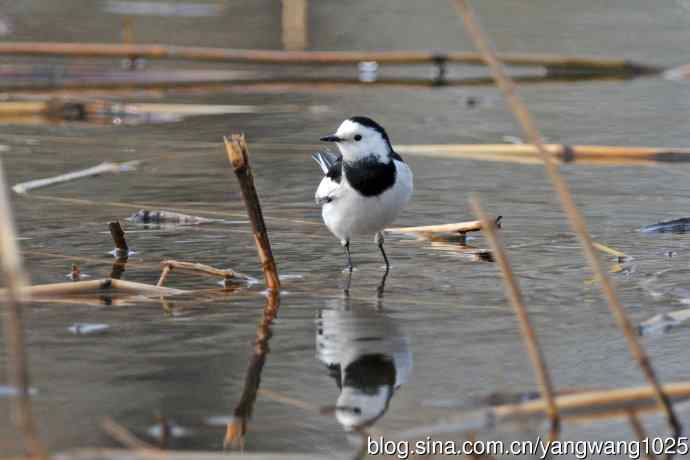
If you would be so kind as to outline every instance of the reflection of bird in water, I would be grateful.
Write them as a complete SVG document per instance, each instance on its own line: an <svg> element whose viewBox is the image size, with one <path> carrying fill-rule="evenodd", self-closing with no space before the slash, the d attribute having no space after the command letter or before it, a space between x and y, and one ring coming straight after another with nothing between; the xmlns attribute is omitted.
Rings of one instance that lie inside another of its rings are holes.
<svg viewBox="0 0 690 460"><path fill-rule="evenodd" d="M408 348L407 339L399 330L393 320L368 306L352 307L320 310L317 321L316 346L318 359L326 365L341 391L335 406L335 416L339 423L348 431L372 425L384 414L395 391L399 386L407 382L412 365L412 357Z"/></svg>

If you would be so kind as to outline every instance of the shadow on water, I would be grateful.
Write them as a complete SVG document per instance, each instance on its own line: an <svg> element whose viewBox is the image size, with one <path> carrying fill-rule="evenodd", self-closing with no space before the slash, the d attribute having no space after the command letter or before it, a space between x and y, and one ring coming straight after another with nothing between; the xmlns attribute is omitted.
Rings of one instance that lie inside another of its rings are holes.
<svg viewBox="0 0 690 460"><path fill-rule="evenodd" d="M275 291L268 291L267 300L261 319L257 328L254 352L250 358L248 367L246 372L243 390L239 401L233 411L233 420L227 425L225 437L223 443L224 448L235 447L244 448L244 439L248 428L248 424L253 412L261 381L261 376L269 349L268 343L272 335L271 326L277 315L280 304L279 293Z"/></svg>

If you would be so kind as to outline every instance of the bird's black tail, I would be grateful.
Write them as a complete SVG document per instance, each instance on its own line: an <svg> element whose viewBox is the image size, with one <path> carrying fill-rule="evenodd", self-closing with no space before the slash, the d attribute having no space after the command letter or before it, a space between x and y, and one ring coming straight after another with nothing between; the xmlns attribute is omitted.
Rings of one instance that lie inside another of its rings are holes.
<svg viewBox="0 0 690 460"><path fill-rule="evenodd" d="M325 151L321 152L317 152L311 156L319 165L324 175L328 174L330 169L338 160L339 156L329 151Z"/></svg>

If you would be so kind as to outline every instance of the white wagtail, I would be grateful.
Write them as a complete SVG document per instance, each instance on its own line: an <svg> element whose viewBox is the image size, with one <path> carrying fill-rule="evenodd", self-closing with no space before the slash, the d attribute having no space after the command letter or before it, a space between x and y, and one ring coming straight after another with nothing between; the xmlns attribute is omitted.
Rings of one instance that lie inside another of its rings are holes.
<svg viewBox="0 0 690 460"><path fill-rule="evenodd" d="M337 155L328 151L316 153L312 156L319 164L325 176L322 180L315 194L316 202L322 205L322 214L325 224L334 235L339 238L347 253L347 270L352 271L353 267L349 248L351 238L356 235L367 235L375 234L375 243L379 246L388 270L390 265L383 247L384 240L382 230L394 220L411 197L413 190L413 175L409 167L393 149L386 131L376 122L366 117L356 116L342 122L335 134L321 138L322 141L335 142L342 155Z"/></svg>

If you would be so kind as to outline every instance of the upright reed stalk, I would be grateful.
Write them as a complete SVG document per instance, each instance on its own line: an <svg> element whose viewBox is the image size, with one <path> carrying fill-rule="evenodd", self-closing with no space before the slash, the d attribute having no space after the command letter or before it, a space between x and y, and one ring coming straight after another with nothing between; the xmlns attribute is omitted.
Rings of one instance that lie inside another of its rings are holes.
<svg viewBox="0 0 690 460"><path fill-rule="evenodd" d="M659 383L648 356L638 341L635 330L618 298L611 282L605 272L598 257L584 219L576 205L567 183L560 174L557 163L549 153L535 124L525 104L517 94L515 85L507 74L478 23L472 10L465 0L455 0L456 7L463 19L467 33L489 67L496 84L503 93L515 117L520 124L529 141L536 147L543 162L547 173L558 195L572 227L581 242L584 254L603 293L607 299L610 310L626 339L632 355L637 362L654 391L658 403L665 412L668 422L676 438L681 435L682 427L667 396Z"/></svg>
<svg viewBox="0 0 690 460"><path fill-rule="evenodd" d="M491 249L502 273L506 292L513 306L520 325L520 330L540 388L540 392L547 405L547 413L551 424L549 436L551 440L557 439L560 431L560 420L552 383L535 331L530 321L519 286L515 278L503 244L495 229L495 225L482 209L478 197L473 197L470 202L475 215L480 221L482 230L487 238Z"/></svg>
<svg viewBox="0 0 690 460"><path fill-rule="evenodd" d="M39 437L34 416L33 416L29 390L30 383L21 308L22 295L26 295L23 291L28 282L28 278L23 269L17 241L13 218L7 193L7 188L2 164L0 161L0 263L2 267L2 280L6 287L4 325L10 381L16 392L13 410L13 420L17 429L23 437L25 450L32 458L47 459L47 453Z"/></svg>

